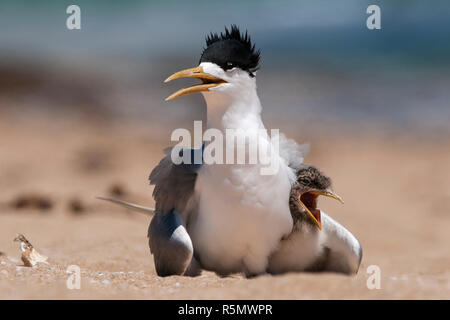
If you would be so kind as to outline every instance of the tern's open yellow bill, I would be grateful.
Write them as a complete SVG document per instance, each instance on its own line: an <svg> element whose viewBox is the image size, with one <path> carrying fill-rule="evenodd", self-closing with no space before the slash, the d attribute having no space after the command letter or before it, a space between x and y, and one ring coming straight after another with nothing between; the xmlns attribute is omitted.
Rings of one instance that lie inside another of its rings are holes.
<svg viewBox="0 0 450 320"><path fill-rule="evenodd" d="M166 83L173 80L186 77L195 78L202 80L203 84L197 85L192 86L180 89L165 99L166 101L170 100L190 94L198 92L207 91L211 88L226 83L226 81L204 72L202 67L200 66L198 67L182 70L173 74L167 78L164 82Z"/></svg>

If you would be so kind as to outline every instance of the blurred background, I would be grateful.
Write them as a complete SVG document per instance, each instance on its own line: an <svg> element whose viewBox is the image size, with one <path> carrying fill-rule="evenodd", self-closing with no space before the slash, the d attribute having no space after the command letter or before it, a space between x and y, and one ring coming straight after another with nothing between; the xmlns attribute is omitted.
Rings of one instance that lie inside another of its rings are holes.
<svg viewBox="0 0 450 320"><path fill-rule="evenodd" d="M66 9L73 1L37 1L3 0L0 5L0 108L14 111L24 116L46 112L55 122L60 117L84 114L89 117L114 118L139 120L163 131L162 138L179 125L192 126L192 120L204 118L205 106L200 94L168 103L163 100L183 83L163 84L165 78L178 69L197 65L206 34L211 31L218 32L233 23L249 31L258 48L262 51L262 66L258 74L259 94L265 109L264 116L269 127L280 127L301 134L309 123L339 126L343 129L378 127L414 130L448 130L450 90L450 28L448 24L450 5L449 1L362 1L358 0L278 1L228 1L225 6L222 1L156 1L80 0L75 3L81 7L82 30L66 29ZM382 30L366 29L366 8L374 2L381 7Z"/></svg>
<svg viewBox="0 0 450 320"><path fill-rule="evenodd" d="M100 297L139 298L309 298L449 298L450 288L450 125L450 2L446 0L378 0L240 1L62 0L0 0L0 298L96 298ZM163 80L177 70L197 66L208 32L222 32L231 23L247 29L262 54L261 68L257 75L258 92L263 106L263 119L267 128L278 128L300 143L311 142L311 150L305 161L318 167L333 179L335 191L345 199L345 206L326 199L320 200L320 208L346 226L361 242L365 252L357 278L329 275L294 274L245 280L240 277L218 278L211 272L194 279L160 279L156 277L146 238L149 218L97 200L93 196L111 196L153 207L147 176L163 155L162 149L171 144L170 135L175 128L193 128L193 120L206 120L205 102L199 93L165 103L165 97L193 81L186 79L164 84ZM11 240L21 232L52 262L47 268L20 268L19 245ZM81 265L83 272L83 290L67 291L65 268L71 264ZM382 273L382 290L367 290L365 269L372 264L380 266ZM81 30L68 30L66 9L71 3L81 7ZM372 3L381 7L381 30L368 30L366 9Z"/></svg>

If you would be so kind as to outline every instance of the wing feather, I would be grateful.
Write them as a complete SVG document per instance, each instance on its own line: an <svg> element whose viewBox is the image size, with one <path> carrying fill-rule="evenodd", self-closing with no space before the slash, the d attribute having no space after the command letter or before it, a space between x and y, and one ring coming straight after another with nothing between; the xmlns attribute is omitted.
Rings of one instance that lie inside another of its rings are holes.
<svg viewBox="0 0 450 320"><path fill-rule="evenodd" d="M193 195L197 176L198 165L182 163L180 164L174 164L171 158L172 148L168 148L164 150L165 156L152 171L149 177L150 184L155 186L153 193L153 195L155 202L155 209L165 214L175 209L178 213L183 213L189 201ZM191 152L192 154L196 152L201 152L201 149L190 149L186 148L181 150L180 155L181 157L184 152Z"/></svg>

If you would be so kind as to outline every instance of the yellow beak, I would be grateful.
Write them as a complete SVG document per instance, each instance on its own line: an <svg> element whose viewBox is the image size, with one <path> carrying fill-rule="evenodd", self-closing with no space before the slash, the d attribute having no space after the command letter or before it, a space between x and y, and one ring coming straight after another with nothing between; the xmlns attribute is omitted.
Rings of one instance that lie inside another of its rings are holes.
<svg viewBox="0 0 450 320"><path fill-rule="evenodd" d="M332 198L338 201L343 204L344 204L344 201L340 196L330 189L326 189L328 190L322 191L314 190L309 192L311 193L328 197Z"/></svg>
<svg viewBox="0 0 450 320"><path fill-rule="evenodd" d="M207 91L211 88L227 82L225 80L215 77L212 75L204 72L202 67L196 67L177 72L173 74L164 81L164 83L177 79L186 77L197 78L202 80L203 84L197 85L192 86L181 89L171 95L165 99L166 101L170 100L190 94L203 91Z"/></svg>
<svg viewBox="0 0 450 320"><path fill-rule="evenodd" d="M320 210L316 209L315 211L314 209L314 213L301 201L300 196L297 200L298 202L306 211L315 224L319 227L320 231L322 228L321 219L321 215ZM311 190L313 191L308 191L311 193L328 197L335 199L344 204L344 202L342 198L333 191L331 190L320 191L318 190Z"/></svg>

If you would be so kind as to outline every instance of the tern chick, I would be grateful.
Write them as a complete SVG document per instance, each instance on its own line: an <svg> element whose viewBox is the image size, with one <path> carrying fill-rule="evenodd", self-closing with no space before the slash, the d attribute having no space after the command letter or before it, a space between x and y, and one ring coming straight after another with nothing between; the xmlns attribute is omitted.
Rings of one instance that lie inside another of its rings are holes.
<svg viewBox="0 0 450 320"><path fill-rule="evenodd" d="M293 271L326 271L353 274L357 272L362 258L362 249L357 239L346 229L318 208L318 196L330 197L343 203L343 199L331 189L332 180L313 166L304 165L297 173L297 180L292 187L289 202L290 208L294 223L292 233L281 241L280 247L270 258L268 272L276 274Z"/></svg>

